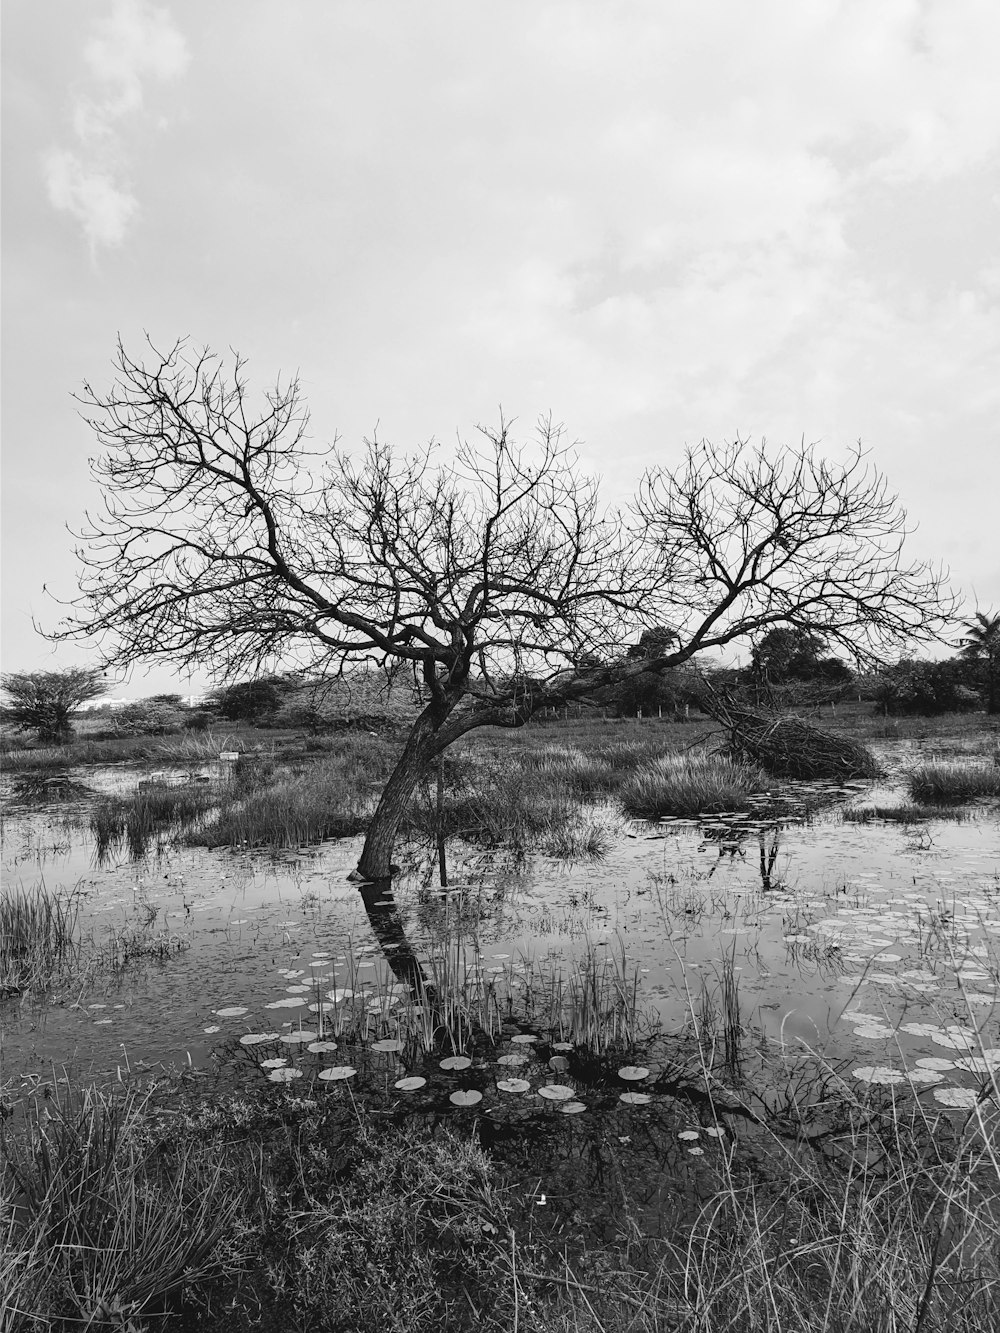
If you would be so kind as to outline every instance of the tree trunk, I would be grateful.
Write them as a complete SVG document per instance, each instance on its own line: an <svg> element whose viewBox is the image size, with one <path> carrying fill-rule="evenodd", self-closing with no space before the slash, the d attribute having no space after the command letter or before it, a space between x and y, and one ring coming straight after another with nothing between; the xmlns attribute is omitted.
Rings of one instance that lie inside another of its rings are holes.
<svg viewBox="0 0 1000 1333"><path fill-rule="evenodd" d="M416 720L397 763L387 781L368 829L358 866L358 875L367 880L388 879L393 874L392 855L398 830L417 785L442 747L437 732L451 710L430 704Z"/></svg>

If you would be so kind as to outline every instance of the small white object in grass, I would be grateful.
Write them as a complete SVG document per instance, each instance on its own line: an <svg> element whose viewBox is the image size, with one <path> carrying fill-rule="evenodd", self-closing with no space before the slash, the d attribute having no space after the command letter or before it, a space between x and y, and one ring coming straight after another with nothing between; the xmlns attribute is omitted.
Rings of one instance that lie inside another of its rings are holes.
<svg viewBox="0 0 1000 1333"><path fill-rule="evenodd" d="M440 1068L451 1071L455 1071L467 1069L471 1066L472 1062L471 1058L464 1056L450 1056L440 1061Z"/></svg>
<svg viewBox="0 0 1000 1333"><path fill-rule="evenodd" d="M689 1155L698 1156L703 1155L705 1151L701 1148L696 1146L687 1150Z"/></svg>
<svg viewBox="0 0 1000 1333"><path fill-rule="evenodd" d="M269 1069L279 1068L287 1064L287 1058L283 1057L276 1057L270 1059L264 1060L260 1062L262 1068Z"/></svg>
<svg viewBox="0 0 1000 1333"><path fill-rule="evenodd" d="M245 1046L254 1045L276 1040L280 1037L278 1033L249 1033L240 1037L239 1042Z"/></svg>
<svg viewBox="0 0 1000 1333"><path fill-rule="evenodd" d="M538 1036L531 1034L518 1034L511 1038L512 1043L517 1044L528 1044L538 1041Z"/></svg>
<svg viewBox="0 0 1000 1333"><path fill-rule="evenodd" d="M698 1131L692 1130L686 1130L678 1133L678 1138L683 1141L694 1141L699 1139L700 1135Z"/></svg>
<svg viewBox="0 0 1000 1333"><path fill-rule="evenodd" d="M383 1053L393 1053L402 1051L403 1047L403 1043L397 1039L383 1038L372 1043L371 1049L376 1052Z"/></svg>
<svg viewBox="0 0 1000 1333"><path fill-rule="evenodd" d="M247 1006L232 1006L211 1011L217 1016L225 1018L242 1016L248 1012Z"/></svg>
<svg viewBox="0 0 1000 1333"><path fill-rule="evenodd" d="M498 1057L497 1063L506 1066L511 1066L515 1067L522 1066L528 1063L527 1057L516 1054L509 1054Z"/></svg>
<svg viewBox="0 0 1000 1333"><path fill-rule="evenodd" d="M331 1052L337 1050L337 1043L329 1040L312 1041L307 1048L310 1052L318 1053Z"/></svg>
<svg viewBox="0 0 1000 1333"><path fill-rule="evenodd" d="M526 1092L530 1089L530 1084L527 1080L516 1078L510 1078L498 1081L497 1086L500 1091L511 1094L518 1094Z"/></svg>
<svg viewBox="0 0 1000 1333"><path fill-rule="evenodd" d="M724 1138L726 1131L721 1127L708 1127L704 1129L704 1133L709 1136L719 1139Z"/></svg>
<svg viewBox="0 0 1000 1333"><path fill-rule="evenodd" d="M296 997L288 997L277 1000L264 1005L264 1009L271 1010L286 1008L298 1008L307 1006L304 999Z"/></svg>
<svg viewBox="0 0 1000 1333"><path fill-rule="evenodd" d="M549 1100L560 1101L564 1101L573 1098L574 1094L574 1089L566 1085L552 1084L542 1086L538 1090L538 1095Z"/></svg>
<svg viewBox="0 0 1000 1333"><path fill-rule="evenodd" d="M575 1100L566 1102L559 1108L561 1113L565 1115L572 1115L584 1112L587 1108L584 1103Z"/></svg>
<svg viewBox="0 0 1000 1333"><path fill-rule="evenodd" d="M427 1080L420 1076L407 1076L395 1082L394 1086L397 1090L404 1091L413 1091L422 1087L426 1084Z"/></svg>
<svg viewBox="0 0 1000 1333"><path fill-rule="evenodd" d="M206 1034L212 1034L216 1033L220 1031L220 1025L211 1025L204 1028L203 1031Z"/></svg>
<svg viewBox="0 0 1000 1333"><path fill-rule="evenodd" d="M853 1076L864 1082L881 1085L894 1085L906 1082L906 1074L890 1067L879 1066L877 1067L860 1067L852 1070Z"/></svg>
<svg viewBox="0 0 1000 1333"><path fill-rule="evenodd" d="M482 1094L475 1089L455 1091L451 1094L449 1100L453 1105L465 1107L474 1105L482 1101Z"/></svg>
<svg viewBox="0 0 1000 1333"><path fill-rule="evenodd" d="M643 1105L648 1103L652 1100L649 1094L637 1092L624 1092L619 1095L619 1100L630 1105Z"/></svg>
<svg viewBox="0 0 1000 1333"><path fill-rule="evenodd" d="M338 1066L321 1070L318 1074L319 1079L327 1081L336 1081L348 1079L354 1076L357 1071L353 1067L347 1066Z"/></svg>
<svg viewBox="0 0 1000 1333"><path fill-rule="evenodd" d="M302 1076L302 1072L299 1068L290 1067L288 1068L281 1068L272 1070L267 1076L270 1081L277 1083L286 1083Z"/></svg>
<svg viewBox="0 0 1000 1333"><path fill-rule="evenodd" d="M628 1081L640 1081L648 1077L650 1072L648 1068L640 1066L625 1066L618 1069L618 1076L622 1079Z"/></svg>
<svg viewBox="0 0 1000 1333"><path fill-rule="evenodd" d="M956 1109L972 1109L978 1101L978 1093L973 1089L948 1087L946 1088L935 1088L933 1095L943 1105Z"/></svg>

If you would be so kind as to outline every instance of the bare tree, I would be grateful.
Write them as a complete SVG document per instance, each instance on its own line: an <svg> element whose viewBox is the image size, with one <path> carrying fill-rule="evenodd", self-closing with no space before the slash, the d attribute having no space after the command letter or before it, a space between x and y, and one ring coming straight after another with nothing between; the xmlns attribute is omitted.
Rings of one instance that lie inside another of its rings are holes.
<svg viewBox="0 0 1000 1333"><path fill-rule="evenodd" d="M540 709L581 697L603 683L685 662L697 653L778 623L809 623L864 652L903 633L928 636L940 609L939 582L927 568L899 563L903 517L878 477L858 476L859 461L838 474L803 450L776 464L742 445L695 450L683 471L648 476L632 513L602 511L595 481L580 475L573 452L550 421L541 422L532 448L517 445L505 420L443 459L431 448L405 456L372 439L358 462L336 444L314 450L308 443L308 419L296 380L277 385L254 406L241 358L227 371L219 357L178 344L141 362L118 347L115 383L103 394L86 384L80 402L103 451L92 467L103 489L103 508L81 533L82 593L56 638L101 635L108 664L163 659L179 670L207 662L223 678L291 668L330 674L362 661L412 669L423 703L382 795L358 865L365 878L388 876L395 834L415 786L434 759L460 736L481 725L520 726ZM675 631L649 658L627 659L624 646L657 624Z"/></svg>
<svg viewBox="0 0 1000 1333"><path fill-rule="evenodd" d="M65 743L72 735L72 715L81 704L101 695L107 687L99 670L86 668L72 668L59 671L44 671L9 673L0 676L0 682L10 701L3 711L6 718L21 727L34 729L41 740L59 744Z"/></svg>

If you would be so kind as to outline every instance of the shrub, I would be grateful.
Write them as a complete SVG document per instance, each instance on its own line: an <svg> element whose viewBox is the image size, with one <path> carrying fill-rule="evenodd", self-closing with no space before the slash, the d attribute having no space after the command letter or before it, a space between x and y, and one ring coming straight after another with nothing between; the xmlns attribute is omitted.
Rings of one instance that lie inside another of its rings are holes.
<svg viewBox="0 0 1000 1333"><path fill-rule="evenodd" d="M725 757L709 755L667 755L645 768L621 788L621 799L626 812L634 817L653 818L665 815L689 815L747 808L749 797L767 787L767 780L762 770L737 763Z"/></svg>
<svg viewBox="0 0 1000 1333"><path fill-rule="evenodd" d="M934 716L947 712L966 711L980 707L979 696L962 683L963 665L951 661L935 662L904 660L887 670L882 676L873 692L875 700L886 713L894 715L914 715Z"/></svg>
<svg viewBox="0 0 1000 1333"><path fill-rule="evenodd" d="M115 730L118 735L125 736L162 735L178 730L181 723L181 717L176 708L168 704L150 699L138 701L123 707L114 714Z"/></svg>

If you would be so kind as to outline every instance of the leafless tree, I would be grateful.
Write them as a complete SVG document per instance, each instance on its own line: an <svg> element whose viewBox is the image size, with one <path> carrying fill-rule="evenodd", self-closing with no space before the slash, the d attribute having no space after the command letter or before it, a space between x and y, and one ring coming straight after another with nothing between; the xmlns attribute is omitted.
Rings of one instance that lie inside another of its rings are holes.
<svg viewBox="0 0 1000 1333"><path fill-rule="evenodd" d="M55 638L101 635L108 665L158 658L181 670L207 662L221 678L289 667L328 674L365 661L413 670L423 703L379 802L359 863L362 876L387 876L396 832L416 784L436 757L460 736L481 725L520 726L540 709L575 699L616 679L685 662L697 653L777 623L817 625L832 639L869 651L897 634L928 635L941 610L939 581L928 569L900 564L901 512L879 478L864 472L860 459L837 473L803 450L774 463L743 445L696 449L680 472L648 475L632 512L602 511L595 481L582 475L558 428L544 420L531 447L517 445L504 419L447 459L432 448L406 456L372 439L357 462L337 444L315 449L297 381L278 384L254 405L241 358L228 369L217 356L179 344L136 361L119 343L114 384L106 393L85 385L80 402L103 451L92 466L103 491L103 508L81 532L82 593ZM627 659L624 647L644 629L667 624L676 632L652 657Z"/></svg>

